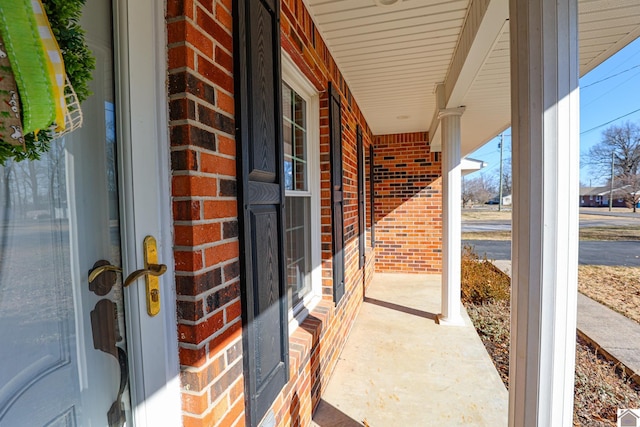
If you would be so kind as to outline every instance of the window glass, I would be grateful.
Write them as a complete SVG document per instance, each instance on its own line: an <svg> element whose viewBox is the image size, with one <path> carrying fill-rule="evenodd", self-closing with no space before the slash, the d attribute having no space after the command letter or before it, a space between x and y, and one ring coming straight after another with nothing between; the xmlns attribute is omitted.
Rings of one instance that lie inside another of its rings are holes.
<svg viewBox="0 0 640 427"><path fill-rule="evenodd" d="M310 245L310 197L302 197L288 196L286 202L286 245L287 267L287 283L289 298L289 308L295 306L311 289L310 268L311 270L310 255L311 248Z"/></svg>
<svg viewBox="0 0 640 427"><path fill-rule="evenodd" d="M286 191L285 209L286 213L286 232L285 241L286 245L288 302L290 308L298 304L311 289L311 197L308 173L307 102L287 84L283 84L283 132L285 187Z"/></svg>
<svg viewBox="0 0 640 427"><path fill-rule="evenodd" d="M285 162L284 166L285 180L285 189L289 190L308 191L307 167L308 161L307 156L306 105L306 101L287 85L283 83L283 131L284 153Z"/></svg>

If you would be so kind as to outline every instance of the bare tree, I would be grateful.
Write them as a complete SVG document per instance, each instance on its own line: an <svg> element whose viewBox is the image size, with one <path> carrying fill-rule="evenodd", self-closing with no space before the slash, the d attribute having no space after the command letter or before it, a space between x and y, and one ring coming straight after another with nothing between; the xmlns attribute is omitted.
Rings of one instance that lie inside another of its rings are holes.
<svg viewBox="0 0 640 427"><path fill-rule="evenodd" d="M496 195L497 187L494 177L489 177L484 174L480 174L478 177L465 180L462 198L463 206L472 203L484 204Z"/></svg>
<svg viewBox="0 0 640 427"><path fill-rule="evenodd" d="M637 212L637 206L640 201L640 175L636 174L636 175L629 174L617 178L622 185L617 191L617 194L621 195L627 207L633 209L633 213Z"/></svg>
<svg viewBox="0 0 640 427"><path fill-rule="evenodd" d="M601 142L595 145L589 150L589 154L586 162L594 173L602 177L609 177L611 173L612 154L613 160L614 176L618 177L639 175L640 169L640 127L633 123L627 122L620 125L613 125L603 131Z"/></svg>
<svg viewBox="0 0 640 427"><path fill-rule="evenodd" d="M504 160L502 176L502 182L503 196L506 196L512 194L512 179L511 164L511 160L508 158ZM499 172L497 172L495 179L499 181ZM499 192L499 186L498 189Z"/></svg>

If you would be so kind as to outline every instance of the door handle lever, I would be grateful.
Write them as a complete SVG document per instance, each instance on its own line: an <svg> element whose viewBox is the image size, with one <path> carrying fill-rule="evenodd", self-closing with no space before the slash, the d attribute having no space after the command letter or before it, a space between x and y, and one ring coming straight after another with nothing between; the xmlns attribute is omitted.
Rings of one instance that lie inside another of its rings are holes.
<svg viewBox="0 0 640 427"><path fill-rule="evenodd" d="M116 283L117 281L117 277L116 273L122 273L122 269L120 267L112 265L106 260L99 260L94 264L92 268L88 273L89 290L94 292L99 296L104 296L108 294Z"/></svg>
<svg viewBox="0 0 640 427"><path fill-rule="evenodd" d="M123 287L128 287L139 279L144 277L146 282L146 289L147 311L150 316L154 316L158 314L160 310L160 301L159 276L162 276L167 270L167 265L158 263L157 244L155 238L151 236L147 236L144 240L143 244L144 250L144 268L136 270L129 274L124 281ZM103 296L109 293L116 281L115 272L123 273L122 268L112 265L107 260L100 260L95 263L88 275L89 288L97 294ZM109 275L106 272L114 272Z"/></svg>
<svg viewBox="0 0 640 427"><path fill-rule="evenodd" d="M124 287L127 287L139 279L148 275L158 277L164 274L167 270L167 266L163 264L149 264L146 268L137 270L128 275L124 283Z"/></svg>
<svg viewBox="0 0 640 427"><path fill-rule="evenodd" d="M127 287L139 279L147 275L150 275L158 277L164 274L167 270L167 266L163 264L149 264L147 268L136 270L127 276L124 283L124 287ZM105 272L110 271L122 273L123 272L122 268L109 264L101 265L96 267L91 270L88 277L88 281L90 284Z"/></svg>
<svg viewBox="0 0 640 427"><path fill-rule="evenodd" d="M88 282L91 283L99 276L103 273L107 271L111 271L118 272L122 273L122 268L119 267L114 265L108 264L104 265L100 265L96 267L93 268L90 272L88 278Z"/></svg>

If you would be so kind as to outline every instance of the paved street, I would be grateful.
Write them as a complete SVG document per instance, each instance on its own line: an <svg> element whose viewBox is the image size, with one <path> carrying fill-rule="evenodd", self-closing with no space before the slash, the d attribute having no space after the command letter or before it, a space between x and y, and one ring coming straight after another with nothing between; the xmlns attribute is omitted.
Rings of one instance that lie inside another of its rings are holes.
<svg viewBox="0 0 640 427"><path fill-rule="evenodd" d="M584 264L618 266L640 266L640 242L636 241L581 241L579 249L579 263ZM511 241L477 240L462 240L463 245L472 245L478 255L482 256L486 254L487 258L491 260L511 260Z"/></svg>
<svg viewBox="0 0 640 427"><path fill-rule="evenodd" d="M617 214L615 218L603 214L603 219L594 219L592 218L580 220L580 228L599 227L636 227L640 226L640 220L637 216L633 217L622 217ZM471 220L462 222L462 232L478 232L501 231L509 231L511 228L511 220Z"/></svg>
<svg viewBox="0 0 640 427"><path fill-rule="evenodd" d="M507 231L511 230L511 220L499 220L477 221L472 221L462 222L461 228L462 232L479 232L502 231Z"/></svg>
<svg viewBox="0 0 640 427"><path fill-rule="evenodd" d="M640 241L581 241L579 249L579 264L585 264L619 266L640 266ZM580 228L607 227L640 227L640 215L629 212L611 212L607 210L591 209L581 209L581 214L589 215L580 219ZM481 256L485 254L492 260L511 260L511 241L494 240L463 240L463 245L471 244L475 248L475 252ZM468 220L462 222L462 232L478 232L507 231L511 230L511 219L494 219L492 220Z"/></svg>

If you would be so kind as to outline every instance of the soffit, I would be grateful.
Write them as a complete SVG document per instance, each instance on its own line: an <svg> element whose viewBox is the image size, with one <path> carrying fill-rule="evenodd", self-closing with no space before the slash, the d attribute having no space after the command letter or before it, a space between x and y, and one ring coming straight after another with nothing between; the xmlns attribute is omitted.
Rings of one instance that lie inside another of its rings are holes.
<svg viewBox="0 0 640 427"><path fill-rule="evenodd" d="M461 122L462 147L461 151L463 155L467 155L483 145L499 133L510 126L510 87L509 30L507 25L505 31L499 39L476 78L465 99L467 108ZM578 5L579 51L580 77L584 75L635 39L640 36L640 2L636 0L579 0Z"/></svg>
<svg viewBox="0 0 640 427"><path fill-rule="evenodd" d="M389 134L427 130L434 111L435 100L434 89L436 83L443 82L453 55L469 4L469 0L405 0L388 7L378 6L374 0L307 0L314 20L366 118L374 134Z"/></svg>
<svg viewBox="0 0 640 427"><path fill-rule="evenodd" d="M378 6L375 0L306 0L316 24L352 91L374 134L388 134L429 130L436 106L435 85L445 81L470 4L469 0L401 0L393 6L385 7ZM466 110L462 118L462 155L468 154L509 126L510 116L509 39L508 25L505 25L463 98ZM640 36L640 0L579 0L579 28L580 74L584 75L636 38Z"/></svg>

